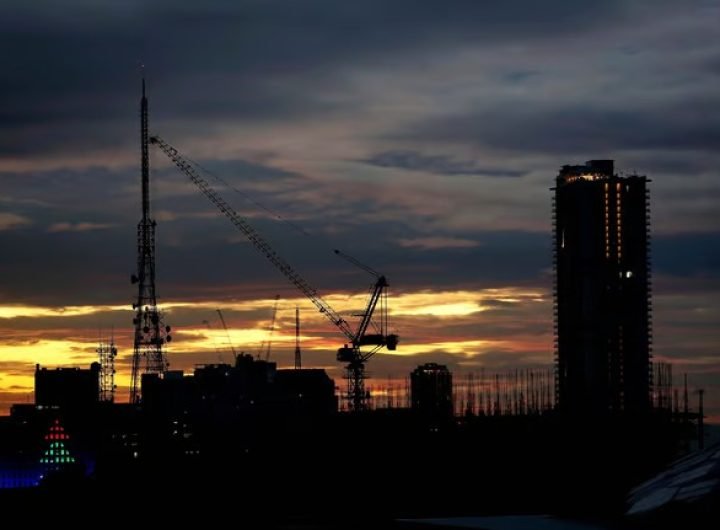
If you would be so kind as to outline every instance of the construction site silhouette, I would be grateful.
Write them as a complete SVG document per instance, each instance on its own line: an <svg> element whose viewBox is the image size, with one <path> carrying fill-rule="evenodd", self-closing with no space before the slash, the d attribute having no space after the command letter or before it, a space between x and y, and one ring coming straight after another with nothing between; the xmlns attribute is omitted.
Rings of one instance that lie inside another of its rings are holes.
<svg viewBox="0 0 720 530"><path fill-rule="evenodd" d="M119 522L224 523L250 527L414 528L413 519L453 516L538 513L638 526L659 521L654 513L627 515L629 492L704 442L702 405L691 406L685 381L682 401L670 367L650 361L649 288L650 275L646 178L615 176L612 161L600 160L562 168L555 190L555 235L557 358L554 368L510 369L502 373L453 374L441 363L424 363L407 376L404 391L387 390L380 399L367 385L366 365L378 351L402 349L402 341L388 323L388 278L345 252L335 252L373 278L366 306L355 324L337 312L223 196L203 169L158 136L149 135L147 95L143 79L141 103L141 165L142 215L137 227L137 269L131 279L137 290L133 303L134 344L129 402L116 402L114 381L116 349L111 341L98 348L99 360L87 369L35 367L35 404L14 404L9 417L0 419L0 499L4 509L51 506L50 514L72 500L93 512L111 504ZM299 311L295 313L295 368L279 368L269 356L234 352L232 363L198 364L190 375L170 368L172 328L166 323L155 290L155 221L151 216L149 153L151 146L164 153L218 210L343 336L335 359L344 366L346 386L339 392L325 369L309 367L301 355ZM663 520L670 525L717 513L717 505L703 500L694 512L664 507Z"/></svg>

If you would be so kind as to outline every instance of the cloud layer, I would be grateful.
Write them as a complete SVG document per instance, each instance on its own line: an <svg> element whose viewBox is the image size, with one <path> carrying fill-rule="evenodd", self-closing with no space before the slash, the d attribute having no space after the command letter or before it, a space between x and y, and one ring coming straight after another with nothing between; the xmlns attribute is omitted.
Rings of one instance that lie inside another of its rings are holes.
<svg viewBox="0 0 720 530"><path fill-rule="evenodd" d="M491 365L550 363L550 190L559 165L613 157L621 170L651 177L656 354L694 372L709 389L720 384L712 356L718 342L720 267L719 177L720 45L715 37L720 10L718 0L502 1L367 0L363 2L258 0L194 2L161 0L35 2L7 1L0 23L0 46L9 51L0 74L0 246L0 305L4 308L44 308L41 315L0 316L0 362L8 361L23 333L72 348L94 342L97 324L90 315L58 316L53 308L129 306L133 294L128 279L135 266L135 229L139 218L138 137L139 64L144 62L150 95L151 129L230 184L221 191L320 292L353 294L364 290L372 279L332 256L337 247L388 275L394 294L445 293L447 312L474 304L473 294L460 301L447 293L480 293L499 288L538 291L546 301L519 311L500 302L493 310L442 318L419 314L406 322L414 356L377 359L377 372L406 370L430 354L460 369L467 360L459 351L490 343L483 358ZM218 304L296 296L292 289L168 162L153 152L152 199L158 226L158 292L162 302ZM121 337L130 321L114 308L97 314L105 327L115 324ZM181 321L194 330L204 318L202 305ZM26 342L28 358L11 360L31 367L42 356ZM504 326L490 325L483 319L508 310ZM263 324L249 318L242 329Z"/></svg>

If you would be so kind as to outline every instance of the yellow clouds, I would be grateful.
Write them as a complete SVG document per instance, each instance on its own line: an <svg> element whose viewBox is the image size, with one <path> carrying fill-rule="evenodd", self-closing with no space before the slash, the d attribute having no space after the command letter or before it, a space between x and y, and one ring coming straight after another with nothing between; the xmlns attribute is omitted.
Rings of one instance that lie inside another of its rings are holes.
<svg viewBox="0 0 720 530"><path fill-rule="evenodd" d="M508 337L472 336L472 323L492 322L494 309L533 310L536 303L546 301L546 293L539 290L508 287L472 290L406 292L391 296L389 301L390 325L402 332L401 346L395 354L408 355L438 351L468 355L490 348L510 348ZM61 307L18 305L0 305L0 317L9 333L0 338L0 361L19 361L52 365L85 363L93 360L97 331L82 328L91 325L89 320L67 323L66 318L117 313L116 330L120 331L119 347L128 354L133 345L123 343L123 335L131 340L131 329L123 323L129 321L130 305L65 306ZM159 306L175 329L175 341L170 345L169 353L210 352L217 350L229 350L230 343L239 351L255 352L268 337L268 328L273 298L249 300L170 301ZM304 298L281 299L273 342L279 348L291 348L294 341L294 307L301 306L303 348L332 351L346 339ZM363 311L367 301L366 295L329 294L324 298L351 322L350 315ZM18 331L11 331L11 320L16 318L42 319L42 332L36 332L29 338ZM224 311L228 326L228 334L222 329L217 318L213 318L210 330L201 324L219 308ZM173 321L173 312L183 313L180 321ZM455 330L445 330L446 322L452 322ZM76 337L84 335L90 337L85 343ZM513 340L522 342L522 338L516 336ZM456 329L463 324L465 329Z"/></svg>
<svg viewBox="0 0 720 530"><path fill-rule="evenodd" d="M56 318L86 316L96 314L117 311L132 311L129 303L124 305L70 306L61 306L57 307L47 306L9 305L0 305L0 319L25 318ZM264 309L273 302L264 299L238 302L217 301L185 302L181 301L164 303L160 304L160 309L164 312L170 313L175 309L183 309L214 310L218 308L229 310L242 311Z"/></svg>
<svg viewBox="0 0 720 530"><path fill-rule="evenodd" d="M253 353L262 342L266 341L269 335L266 330L253 328L235 328L229 327L226 334L224 330L212 329L186 329L182 330L183 340L179 342L174 342L171 349L173 353L188 353L202 351L229 350L231 345L239 352ZM272 343L276 345L287 344L295 341L294 336L286 336L277 331L272 336Z"/></svg>
<svg viewBox="0 0 720 530"><path fill-rule="evenodd" d="M423 315L439 317L450 316L464 316L479 312L485 309L475 303L469 302L441 303L429 303L425 302L417 306L407 306L404 308L396 308L390 311L394 315L419 316Z"/></svg>
<svg viewBox="0 0 720 530"><path fill-rule="evenodd" d="M506 349L508 345L507 341L495 340L459 340L455 341L447 341L409 344L401 344L396 351L383 352L390 355L413 356L411 355L425 354L438 351L470 357L481 355L485 352L492 349Z"/></svg>
<svg viewBox="0 0 720 530"><path fill-rule="evenodd" d="M494 289L447 291L425 291L392 295L389 310L391 315L406 316L464 316L489 309L498 303L513 304L543 300L543 292L510 287ZM66 306L54 307L50 306L0 305L0 319L27 318L56 318L84 316L115 311L131 311L128 305ZM162 312L171 313L177 309L186 309L212 311L219 309L230 311L268 311L274 302L272 298L237 301L220 300L216 301L171 301L159 304ZM323 298L340 311L354 311L363 309L366 301L365 295L329 294ZM282 306L308 305L308 301L304 298L283 299Z"/></svg>
<svg viewBox="0 0 720 530"><path fill-rule="evenodd" d="M36 363L49 367L60 366L75 366L86 367L96 359L95 349L96 345L71 339L65 339L53 340L49 339L27 340L12 340L2 339L0 343L0 391L5 391L12 388L32 391L34 384L34 367Z"/></svg>
<svg viewBox="0 0 720 530"><path fill-rule="evenodd" d="M69 339L38 339L38 340L13 341L0 341L0 362L12 362L37 363L48 366L61 365L86 365L97 359L95 349L98 344Z"/></svg>
<svg viewBox="0 0 720 530"><path fill-rule="evenodd" d="M449 354L458 357L458 366L464 362L498 363L498 356L519 354L528 355L546 351L549 360L552 344L548 293L540 289L506 287L502 288L389 293L390 331L399 333L401 342L396 352L381 351L375 366L382 365L385 370L408 371L415 361L412 356ZM0 305L0 392L32 391L34 366L87 366L96 359L98 325L102 324L106 333L113 324L119 352L116 383L122 387L129 382L129 361L133 351L130 303L121 305L84 305L57 307L14 304ZM167 350L171 367L190 370L195 363L231 361L230 344L238 351L258 355L262 343L267 340L274 298L269 296L250 300L179 300L162 302L159 309L167 315L166 321L173 326L174 339ZM295 337L295 306L301 307L301 346L313 366L322 366L333 373L340 367L335 362L335 350L347 340L306 298L297 296L280 300L275 329L272 338L271 358L282 366L292 366ZM352 295L331 292L323 297L353 325L357 320L349 316L363 312L367 302L367 294ZM217 316L217 308L223 311L229 329L226 334Z"/></svg>
<svg viewBox="0 0 720 530"><path fill-rule="evenodd" d="M3 372L0 376L0 392L8 391L11 393L16 393L20 394L30 392L34 389L34 373L31 368L21 373L11 373Z"/></svg>
<svg viewBox="0 0 720 530"><path fill-rule="evenodd" d="M390 305L390 314L400 316L423 316L450 317L465 316L484 311L496 307L498 303L513 304L528 302L543 301L543 295L540 291L526 290L515 288L500 288L471 291L467 290L451 291L406 293L393 298Z"/></svg>
<svg viewBox="0 0 720 530"><path fill-rule="evenodd" d="M0 319L24 318L73 317L90 315L103 312L123 310L127 310L128 306L70 306L50 307L36 306L14 305L0 305Z"/></svg>

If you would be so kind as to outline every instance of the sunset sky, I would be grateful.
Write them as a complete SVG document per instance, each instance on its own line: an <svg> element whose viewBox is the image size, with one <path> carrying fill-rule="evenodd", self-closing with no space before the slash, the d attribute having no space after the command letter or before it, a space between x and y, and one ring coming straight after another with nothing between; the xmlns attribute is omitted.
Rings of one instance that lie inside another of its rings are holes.
<svg viewBox="0 0 720 530"><path fill-rule="evenodd" d="M391 330L402 337L397 352L379 354L368 365L373 378L402 378L420 362L446 363L454 372L552 366L551 186L560 166L611 157L620 171L644 174L651 178L654 358L674 363L676 373L688 372L692 387L708 390L709 414L720 420L720 175L720 53L718 0L506 0L502 2L407 0L223 0L200 2L185 0L5 0L0 10L0 102L0 415L13 403L32 400L34 364L87 366L94 358L99 336L114 333L118 347L120 398L127 399L134 289L129 280L136 267L136 225L140 216L139 145L139 63L146 64L151 130L235 187L222 193L336 309L349 314L362 308L373 278L332 254L337 247L385 274L390 282ZM191 370L195 363L229 361L232 357L215 309L222 308L235 348L255 354L266 335L275 295L281 296L271 358L283 367L292 365L295 305L301 306L304 363L341 375L333 353L344 339L159 152L152 152L152 213L157 222L157 287L159 303L175 333L168 357L173 368Z"/></svg>

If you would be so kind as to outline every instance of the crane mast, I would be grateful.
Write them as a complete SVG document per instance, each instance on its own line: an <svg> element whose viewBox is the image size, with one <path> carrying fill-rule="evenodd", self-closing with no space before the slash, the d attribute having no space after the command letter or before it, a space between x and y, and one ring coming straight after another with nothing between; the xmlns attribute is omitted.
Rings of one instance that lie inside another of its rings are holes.
<svg viewBox="0 0 720 530"><path fill-rule="evenodd" d="M237 353L232 342L226 322L222 313L221 309L218 308L216 311L218 314L222 325L227 337L229 346L233 355L233 358L236 359L237 357Z"/></svg>
<svg viewBox="0 0 720 530"><path fill-rule="evenodd" d="M366 391L364 386L366 361L382 347L395 350L398 343L398 335L387 334L387 306L386 301L388 284L386 278L352 258L337 251L341 256L374 275L376 279L367 307L363 313L357 331L353 331L348 322L336 312L298 272L273 249L267 241L241 216L236 212L195 168L193 164L182 156L177 150L158 136L152 136L149 142L160 149L234 225L240 231L244 234L257 250L261 253L316 306L318 310L344 334L349 341L337 351L337 360L346 363L346 376L348 380L348 397L352 410L359 411L365 408ZM383 310L378 333L367 334L375 309L380 301ZM363 352L359 349L364 346L374 346L371 350Z"/></svg>
<svg viewBox="0 0 720 530"><path fill-rule="evenodd" d="M275 328L276 319L280 295L276 295L272 314L271 323L269 327L268 333L268 337L266 341L265 356L264 360L268 362L270 355L271 351L272 339ZM261 348L262 351L262 345Z"/></svg>

